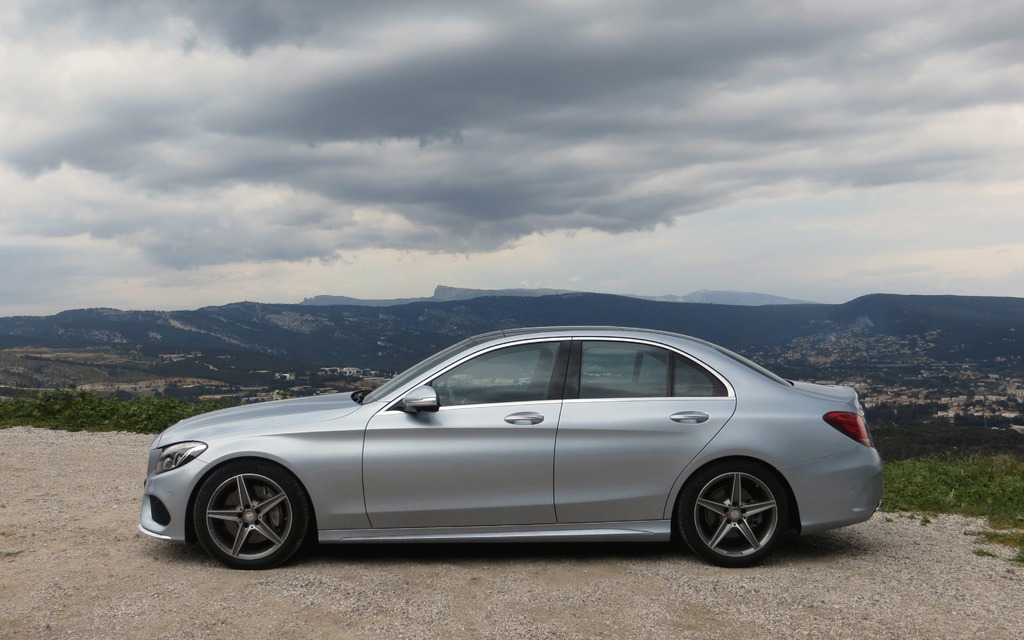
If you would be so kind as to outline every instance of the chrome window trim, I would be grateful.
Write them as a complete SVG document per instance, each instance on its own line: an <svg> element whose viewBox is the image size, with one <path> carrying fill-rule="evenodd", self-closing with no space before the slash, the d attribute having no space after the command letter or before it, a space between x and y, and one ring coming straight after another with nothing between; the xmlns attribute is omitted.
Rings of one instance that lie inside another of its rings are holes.
<svg viewBox="0 0 1024 640"><path fill-rule="evenodd" d="M416 387L426 384L441 375L471 359L498 349L536 343L558 343L566 341L618 342L644 345L663 349L688 360L712 375L723 384L727 392L727 396L661 396L621 398L573 399L568 401L609 401L638 400L655 398L714 400L718 399L735 400L735 390L732 384L714 369L699 359L671 345L661 342L630 337L608 336L597 334L572 334L559 336L555 335L497 342L465 354L456 361L428 372L398 391L381 411L392 411L407 392ZM476 407L508 405L516 402L464 405L456 405L460 407ZM560 402L564 400L544 400L536 402ZM452 409L456 406L443 407L439 410Z"/></svg>
<svg viewBox="0 0 1024 640"><path fill-rule="evenodd" d="M705 401L715 401L734 402L736 398L729 396L638 396L634 397L595 398L580 398L566 399L561 402L566 404L575 403L599 403L622 402L639 402L637 401L649 402L653 400L672 401L692 401L696 400Z"/></svg>
<svg viewBox="0 0 1024 640"><path fill-rule="evenodd" d="M560 405L565 401L559 398L554 400L518 401L492 403L467 404L442 406L438 409L438 412L453 411L463 409L471 409L493 407L499 407L519 404L542 405Z"/></svg>

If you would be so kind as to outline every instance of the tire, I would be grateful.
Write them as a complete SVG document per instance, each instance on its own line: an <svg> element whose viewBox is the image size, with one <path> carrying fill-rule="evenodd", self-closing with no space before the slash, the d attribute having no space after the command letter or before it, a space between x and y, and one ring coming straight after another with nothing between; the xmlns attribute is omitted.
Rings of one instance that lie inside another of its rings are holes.
<svg viewBox="0 0 1024 640"><path fill-rule="evenodd" d="M268 569L285 562L296 552L306 539L310 521L310 508L302 487L292 474L275 464L258 460L247 460L230 463L218 469L203 481L194 505L193 522L198 540L207 553L229 567L241 569Z"/></svg>
<svg viewBox="0 0 1024 640"><path fill-rule="evenodd" d="M787 495L781 483L771 471L763 465L749 461L730 461L712 465L699 472L687 482L679 497L676 512L676 524L685 542L696 554L713 564L725 567L747 567L758 563L770 554L787 527L789 508Z"/></svg>

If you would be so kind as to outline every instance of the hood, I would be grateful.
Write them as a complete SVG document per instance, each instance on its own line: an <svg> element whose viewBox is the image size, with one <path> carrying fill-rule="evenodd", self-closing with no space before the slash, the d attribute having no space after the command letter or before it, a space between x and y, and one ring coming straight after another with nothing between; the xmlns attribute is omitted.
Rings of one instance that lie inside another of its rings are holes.
<svg viewBox="0 0 1024 640"><path fill-rule="evenodd" d="M851 405L855 410L860 410L857 392L853 388L839 385L823 385L805 382L795 381L792 384L795 391L801 394L809 397L847 404Z"/></svg>
<svg viewBox="0 0 1024 640"><path fill-rule="evenodd" d="M165 430L153 443L153 448L187 440L201 440L216 435L236 434L242 432L287 427L300 424L308 424L338 419L351 413L361 406L351 399L351 393L334 394L260 403L215 411L183 420Z"/></svg>

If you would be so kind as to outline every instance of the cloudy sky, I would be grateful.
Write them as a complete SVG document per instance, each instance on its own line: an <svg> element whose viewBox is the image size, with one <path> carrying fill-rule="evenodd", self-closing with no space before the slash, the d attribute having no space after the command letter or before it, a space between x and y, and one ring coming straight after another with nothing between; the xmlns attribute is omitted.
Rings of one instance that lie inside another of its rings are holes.
<svg viewBox="0 0 1024 640"><path fill-rule="evenodd" d="M823 302L842 302L871 292L1024 296L1024 4L1017 0L969 2L866 0L855 2L576 0L481 2L390 0L7 0L0 5L0 315L48 314L69 308L186 309L238 301L295 302L317 294L386 298L430 295L436 284L474 288L543 287L642 295L683 294L702 289L753 291Z"/></svg>

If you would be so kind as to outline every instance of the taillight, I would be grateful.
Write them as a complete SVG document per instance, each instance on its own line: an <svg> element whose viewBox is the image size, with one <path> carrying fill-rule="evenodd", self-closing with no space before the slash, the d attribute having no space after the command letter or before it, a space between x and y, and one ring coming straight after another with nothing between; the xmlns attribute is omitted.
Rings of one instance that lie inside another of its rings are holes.
<svg viewBox="0 0 1024 640"><path fill-rule="evenodd" d="M857 413L842 411L827 412L823 417L824 421L840 432L854 440L868 447L873 447L873 443L866 422L863 417Z"/></svg>

